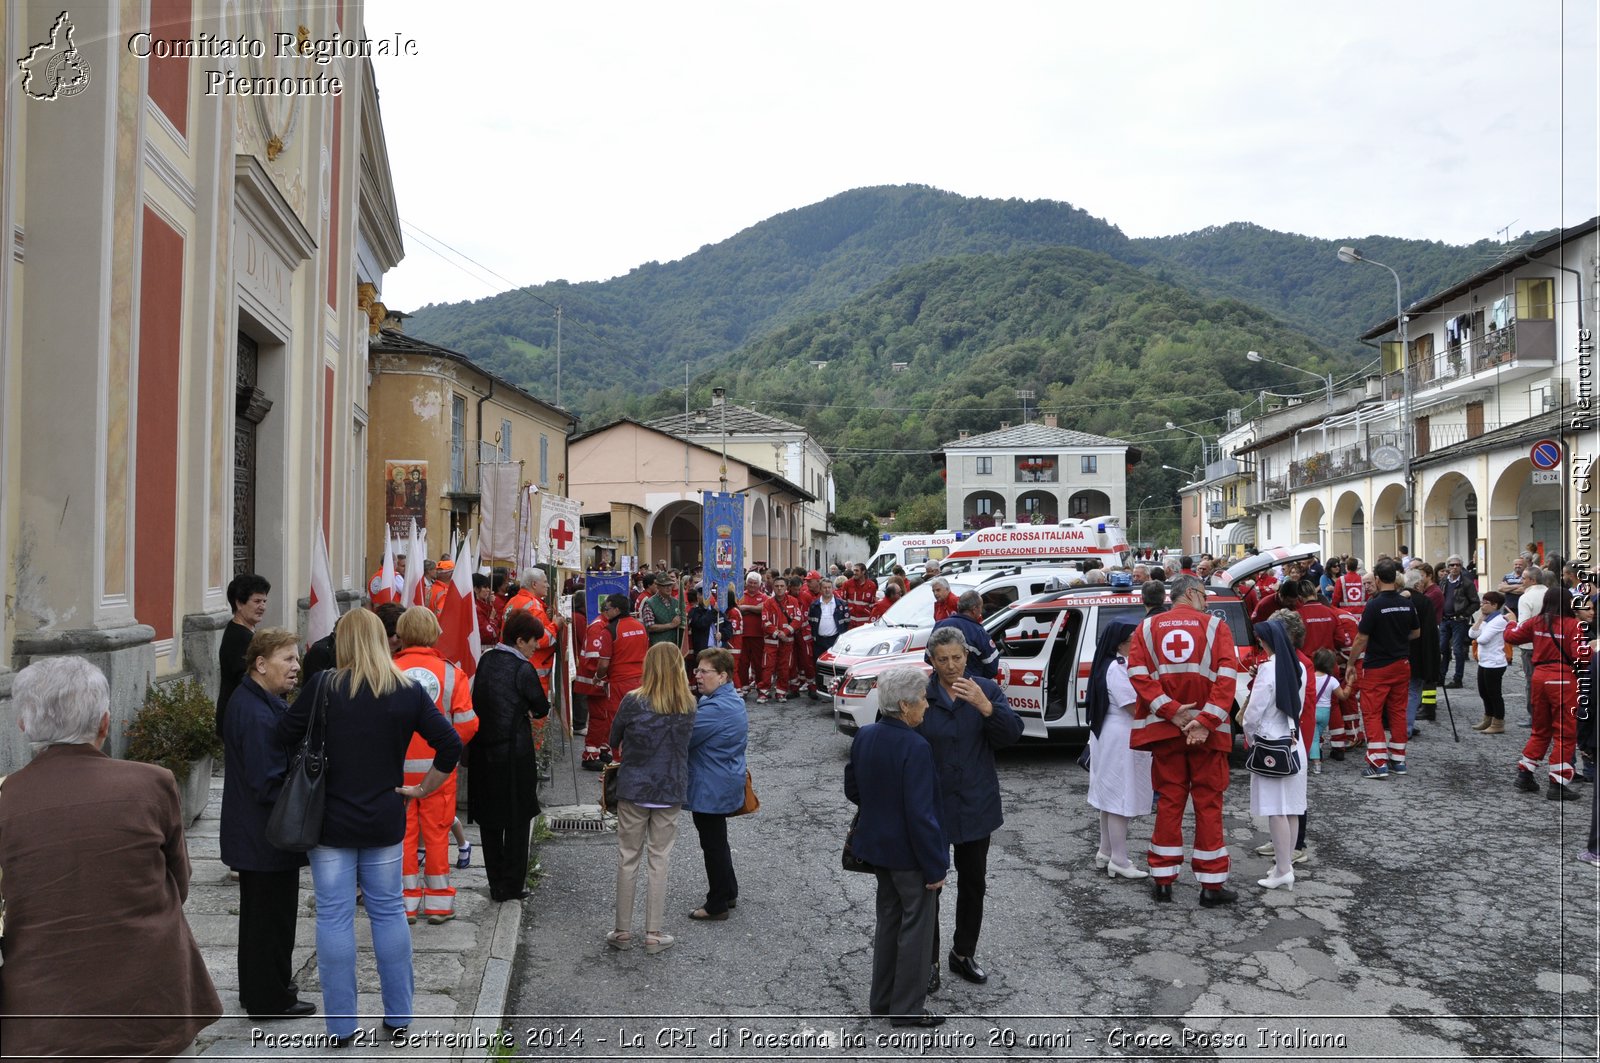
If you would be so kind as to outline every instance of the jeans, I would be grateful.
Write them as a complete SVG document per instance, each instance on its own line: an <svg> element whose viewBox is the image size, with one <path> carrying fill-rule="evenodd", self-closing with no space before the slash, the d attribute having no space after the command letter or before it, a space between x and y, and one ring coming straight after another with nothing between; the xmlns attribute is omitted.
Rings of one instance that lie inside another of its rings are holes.
<svg viewBox="0 0 1600 1063"><path fill-rule="evenodd" d="M1440 668L1441 681L1447 677L1453 653L1455 660L1454 682L1459 685L1462 681L1464 670L1468 657L1467 643L1470 619L1446 619L1440 623L1439 631L1441 659Z"/></svg>
<svg viewBox="0 0 1600 1063"><path fill-rule="evenodd" d="M1415 723L1419 710L1424 684L1421 679L1413 677L1409 682L1406 708L1407 738L1415 731Z"/></svg>
<svg viewBox="0 0 1600 1063"><path fill-rule="evenodd" d="M406 921L402 887L402 844L377 848L315 848L308 853L317 903L316 928L317 963L322 986L327 1032L338 1037L352 1036L357 1028L356 940L354 922L356 888L359 883L372 934L384 1010L384 1023L393 1029L409 1025L413 1018L414 983L411 933Z"/></svg>

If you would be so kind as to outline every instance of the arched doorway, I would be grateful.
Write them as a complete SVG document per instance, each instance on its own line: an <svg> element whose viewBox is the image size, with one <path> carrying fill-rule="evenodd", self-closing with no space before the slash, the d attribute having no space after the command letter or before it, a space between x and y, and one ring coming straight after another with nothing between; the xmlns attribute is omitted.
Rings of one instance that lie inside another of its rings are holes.
<svg viewBox="0 0 1600 1063"><path fill-rule="evenodd" d="M1474 557L1478 535L1478 497L1472 483L1461 473L1447 472L1439 477L1428 490L1423 510L1423 552L1418 555L1438 566L1451 554L1459 554L1470 562Z"/></svg>
<svg viewBox="0 0 1600 1063"><path fill-rule="evenodd" d="M703 508L700 502L689 500L671 502L654 514L651 529L651 560L667 559L669 566L686 572L700 562L702 548Z"/></svg>
<svg viewBox="0 0 1600 1063"><path fill-rule="evenodd" d="M751 533L751 550L746 562L747 569L753 569L765 562L770 566L770 543L767 505L764 499L756 498L752 504Z"/></svg>
<svg viewBox="0 0 1600 1063"><path fill-rule="evenodd" d="M1053 524L1058 522L1058 500L1053 492L1031 491L1021 495L1018 499L1015 520L1020 523L1029 523L1036 522Z"/></svg>
<svg viewBox="0 0 1600 1063"><path fill-rule="evenodd" d="M1374 502L1372 528L1374 557L1378 553L1385 553L1395 557L1399 557L1399 547L1405 544L1413 555L1417 557L1415 544L1411 544L1408 524L1403 518L1405 491L1403 484L1393 483L1383 488Z"/></svg>
<svg viewBox="0 0 1600 1063"><path fill-rule="evenodd" d="M1069 497L1067 515L1072 518L1080 519L1110 515L1110 500L1108 495L1098 490L1080 490Z"/></svg>
<svg viewBox="0 0 1600 1063"><path fill-rule="evenodd" d="M1323 526L1326 511L1320 498L1310 498L1302 507L1297 527L1296 542L1301 543L1313 542L1322 546L1324 553L1328 550L1326 531Z"/></svg>
<svg viewBox="0 0 1600 1063"><path fill-rule="evenodd" d="M786 547L788 539L787 522L785 508L781 504L773 503L771 507L769 530L769 540L768 567L779 571L789 564L786 554Z"/></svg>
<svg viewBox="0 0 1600 1063"><path fill-rule="evenodd" d="M997 517L1004 509L1004 498L997 492L984 490L970 493L963 499L963 528L973 530L990 527L996 523Z"/></svg>
<svg viewBox="0 0 1600 1063"><path fill-rule="evenodd" d="M1557 551L1561 540L1561 497L1559 485L1533 485L1532 480L1533 467L1528 459L1522 458L1513 462L1496 479L1491 490L1487 535L1488 557L1481 562L1488 566L1488 575L1497 575L1510 570L1511 563L1528 542L1543 543L1546 551Z"/></svg>
<svg viewBox="0 0 1600 1063"><path fill-rule="evenodd" d="M1354 556L1367 564L1371 559L1366 557L1365 528L1365 517L1360 496L1352 491L1345 491L1335 502L1328 528L1329 550L1335 554Z"/></svg>

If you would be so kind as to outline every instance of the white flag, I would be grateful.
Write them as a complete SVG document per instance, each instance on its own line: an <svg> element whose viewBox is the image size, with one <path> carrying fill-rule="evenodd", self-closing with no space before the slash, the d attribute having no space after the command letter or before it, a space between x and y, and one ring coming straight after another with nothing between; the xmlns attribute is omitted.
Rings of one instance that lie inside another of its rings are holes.
<svg viewBox="0 0 1600 1063"><path fill-rule="evenodd" d="M373 607L395 599L395 566L393 540L386 536L384 557L379 573L368 586L369 598Z"/></svg>
<svg viewBox="0 0 1600 1063"><path fill-rule="evenodd" d="M515 560L519 526L519 492L521 468L520 463L494 463L479 466L482 518L479 532L478 553L485 557L503 560Z"/></svg>
<svg viewBox="0 0 1600 1063"><path fill-rule="evenodd" d="M401 604L408 607L419 604L421 586L425 569L415 517L409 520L409 531L406 548L407 568L403 581L401 597Z"/></svg>
<svg viewBox="0 0 1600 1063"><path fill-rule="evenodd" d="M581 568L580 523L581 506L576 500L546 492L542 497L539 544L542 556L547 558L558 567L575 570Z"/></svg>
<svg viewBox="0 0 1600 1063"><path fill-rule="evenodd" d="M339 615L331 578L331 570L326 543L319 526L314 537L308 616L307 621L308 645L324 638L333 631Z"/></svg>

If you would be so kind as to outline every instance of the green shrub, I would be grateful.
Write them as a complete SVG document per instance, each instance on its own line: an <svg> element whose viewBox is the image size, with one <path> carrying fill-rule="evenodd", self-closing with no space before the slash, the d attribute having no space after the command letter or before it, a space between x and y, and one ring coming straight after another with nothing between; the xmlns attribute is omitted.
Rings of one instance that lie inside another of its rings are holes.
<svg viewBox="0 0 1600 1063"><path fill-rule="evenodd" d="M181 784L187 780L192 762L206 756L221 757L224 745L216 732L215 701L191 678L177 683L149 687L143 708L137 713L128 729L128 759L158 764L170 769Z"/></svg>

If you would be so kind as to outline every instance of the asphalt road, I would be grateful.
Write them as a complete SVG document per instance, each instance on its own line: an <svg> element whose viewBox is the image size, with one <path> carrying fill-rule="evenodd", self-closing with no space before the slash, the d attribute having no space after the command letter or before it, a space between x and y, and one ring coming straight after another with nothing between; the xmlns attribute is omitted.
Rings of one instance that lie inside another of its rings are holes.
<svg viewBox="0 0 1600 1063"><path fill-rule="evenodd" d="M678 945L660 955L613 951L602 940L613 919L615 835L561 835L539 846L544 876L529 905L507 1023L521 1055L536 1058L1135 1058L1596 1059L1598 870L1574 860L1586 837L1590 801L1556 802L1512 790L1515 760L1527 736L1520 697L1510 697L1507 734L1487 737L1468 730L1481 713L1469 667L1467 690L1450 691L1461 740L1453 742L1444 707L1410 748L1410 777L1364 782L1355 756L1310 779L1311 853L1291 894L1256 887L1271 864L1251 851L1267 838L1248 816L1248 775L1235 768L1225 821L1239 904L1202 910L1187 868L1171 905L1154 906L1143 883L1101 878L1091 868L1098 835L1074 749L1023 747L1001 755L1006 824L993 838L986 919L978 956L992 978L978 987L949 976L928 1006L953 1017L943 1028L912 1033L866 1016L874 879L840 870L838 852L852 810L841 792L849 739L835 733L823 703L752 707L750 757L763 810L729 825L741 885L739 908L723 923L690 922L685 913L703 900L704 872L692 823L685 813L673 857L666 922ZM559 764L549 801L561 803L595 799L595 777ZM1152 821L1135 821L1132 848L1142 852ZM948 943L953 898L946 896L944 929Z"/></svg>

